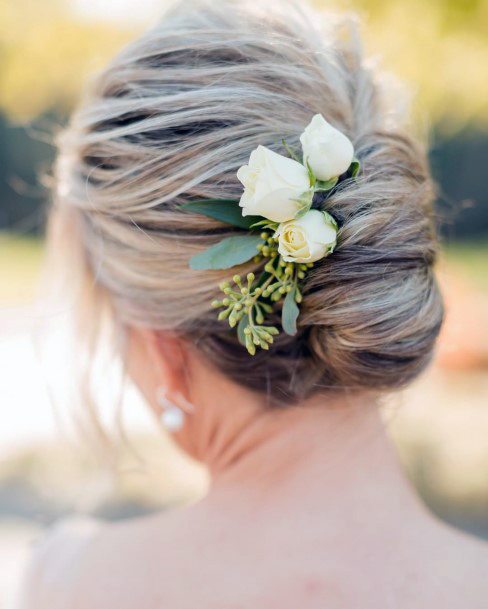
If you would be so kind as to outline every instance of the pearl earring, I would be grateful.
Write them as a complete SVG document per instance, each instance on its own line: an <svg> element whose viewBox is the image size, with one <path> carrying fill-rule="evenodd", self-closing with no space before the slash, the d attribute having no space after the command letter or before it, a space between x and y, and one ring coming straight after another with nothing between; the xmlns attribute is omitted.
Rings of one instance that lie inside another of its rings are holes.
<svg viewBox="0 0 488 609"><path fill-rule="evenodd" d="M180 400L184 405L184 409L168 399L166 390L163 388L159 388L157 394L157 403L162 407L162 412L160 418L162 425L170 432L175 432L179 430L184 426L186 414L192 411L193 409L192 405L185 400L182 395Z"/></svg>

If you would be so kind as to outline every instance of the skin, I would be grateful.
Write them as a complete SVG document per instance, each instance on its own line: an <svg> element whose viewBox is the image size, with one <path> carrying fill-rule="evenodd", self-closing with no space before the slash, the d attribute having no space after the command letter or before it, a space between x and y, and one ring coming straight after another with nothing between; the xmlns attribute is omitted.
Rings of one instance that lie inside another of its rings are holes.
<svg viewBox="0 0 488 609"><path fill-rule="evenodd" d="M184 406L188 400L195 408L174 438L184 450L208 465L213 479L210 493L197 504L158 515L108 525L82 550L71 585L74 601L68 606L78 609L196 609L436 609L483 609L488 595L488 550L484 544L437 521L418 499L404 475L386 435L373 397L364 395L334 397L321 395L292 408L277 410L266 408L262 397L232 383L207 364L192 347L177 338L139 329L131 333L129 371L158 418L161 412L155 399L157 388L164 385L170 398ZM45 605L55 609L55 598Z"/></svg>

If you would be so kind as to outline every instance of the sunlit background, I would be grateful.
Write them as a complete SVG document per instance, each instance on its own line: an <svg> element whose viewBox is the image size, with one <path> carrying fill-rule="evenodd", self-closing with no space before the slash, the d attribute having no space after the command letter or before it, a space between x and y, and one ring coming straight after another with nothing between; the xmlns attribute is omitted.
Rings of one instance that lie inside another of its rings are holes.
<svg viewBox="0 0 488 609"><path fill-rule="evenodd" d="M100 469L90 450L83 450L74 441L68 417L52 406L47 381L54 376L61 385L69 383L72 373L56 345L62 339L64 311L32 308L43 255L43 227L47 198L39 177L48 170L53 157L52 136L65 122L86 77L159 14L165 0L0 0L0 399L1 403L0 450L0 609L7 607L30 541L47 524L76 508L112 518L138 514L189 498L202 483L201 475L173 453L135 396L129 396L123 412L130 439L118 448L120 475L115 479ZM479 0L353 0L346 2L314 2L321 7L330 4L358 11L363 16L366 45L372 55L380 55L383 66L396 72L409 84L414 95L414 115L421 129L430 133L432 168L440 187L437 206L445 243L439 273L447 304L447 319L433 367L413 388L389 401L384 414L404 465L420 493L435 512L455 525L488 539L488 188L487 181L488 143L488 38L488 2ZM109 428L118 420L109 396L103 401L103 416ZM50 347L39 359L33 337L43 335Z"/></svg>

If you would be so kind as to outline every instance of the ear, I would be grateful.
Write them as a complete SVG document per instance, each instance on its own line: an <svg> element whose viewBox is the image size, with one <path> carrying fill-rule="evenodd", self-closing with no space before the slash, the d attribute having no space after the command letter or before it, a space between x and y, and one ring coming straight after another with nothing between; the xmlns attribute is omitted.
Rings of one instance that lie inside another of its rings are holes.
<svg viewBox="0 0 488 609"><path fill-rule="evenodd" d="M132 379L149 402L152 404L159 388L164 388L168 396L179 394L187 399L188 394L187 359L187 351L183 340L172 333L159 331L140 327L132 327L129 332L129 351L127 361L128 372Z"/></svg>

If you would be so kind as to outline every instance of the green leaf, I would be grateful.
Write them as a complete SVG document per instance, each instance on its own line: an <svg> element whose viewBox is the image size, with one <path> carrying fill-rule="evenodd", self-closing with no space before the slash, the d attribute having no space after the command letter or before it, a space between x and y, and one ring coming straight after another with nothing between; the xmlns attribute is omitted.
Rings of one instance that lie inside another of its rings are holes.
<svg viewBox="0 0 488 609"><path fill-rule="evenodd" d="M311 188L314 188L317 181L317 179L307 159L306 162L306 169L307 167L310 183Z"/></svg>
<svg viewBox="0 0 488 609"><path fill-rule="evenodd" d="M282 143L291 158L297 162L301 164L303 164L302 163L297 154L293 151L284 138L281 139Z"/></svg>
<svg viewBox="0 0 488 609"><path fill-rule="evenodd" d="M293 199L301 205L295 215L295 218L298 218L302 216L310 210L312 205L314 191L312 189L305 191L298 199Z"/></svg>
<svg viewBox="0 0 488 609"><path fill-rule="evenodd" d="M334 177L326 181L323 181L317 180L314 188L315 192L319 192L328 191L335 187L338 181L338 177Z"/></svg>
<svg viewBox="0 0 488 609"><path fill-rule="evenodd" d="M238 235L226 238L204 251L193 256L188 263L193 270L226 269L243 263L249 260L258 253L256 246L263 242L260 235L250 234Z"/></svg>
<svg viewBox="0 0 488 609"><path fill-rule="evenodd" d="M351 172L351 177L356 177L359 172L360 168L360 164L359 160L355 157L354 157L351 164L349 168L350 174Z"/></svg>
<svg viewBox="0 0 488 609"><path fill-rule="evenodd" d="M244 329L248 326L249 322L249 318L247 314L245 314L241 319L239 322L237 329L237 334L239 342L244 346L246 346L246 336L244 332Z"/></svg>
<svg viewBox="0 0 488 609"><path fill-rule="evenodd" d="M192 201L182 205L182 208L192 212L201 214L234 226L247 229L253 224L260 220L260 216L242 216L242 209L239 205L239 201L228 199L206 199L204 200Z"/></svg>
<svg viewBox="0 0 488 609"><path fill-rule="evenodd" d="M249 228L253 229L256 228L263 228L272 230L276 230L278 227L279 223L275 222L265 219L259 221L252 224Z"/></svg>
<svg viewBox="0 0 488 609"><path fill-rule="evenodd" d="M295 298L295 287L286 295L283 305L282 312L282 325L283 329L287 334L291 335L295 335L297 331L296 323L299 313L299 308L296 303Z"/></svg>
<svg viewBox="0 0 488 609"><path fill-rule="evenodd" d="M336 219L328 212L324 210L322 212L327 222L333 226L337 231L338 229L338 225Z"/></svg>

